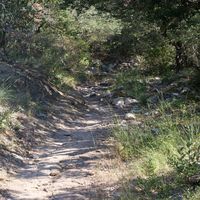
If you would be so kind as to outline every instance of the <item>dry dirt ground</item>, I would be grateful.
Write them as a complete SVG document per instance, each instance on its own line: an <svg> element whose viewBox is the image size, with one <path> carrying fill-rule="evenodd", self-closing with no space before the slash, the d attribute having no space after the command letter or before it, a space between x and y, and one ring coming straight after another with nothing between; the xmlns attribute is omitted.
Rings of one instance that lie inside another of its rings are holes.
<svg viewBox="0 0 200 200"><path fill-rule="evenodd" d="M15 169L15 173L5 176L0 182L0 199L4 200L44 200L48 199L55 200L63 200L114 199L116 196L116 191L120 177L122 178L125 173L125 167L117 159L113 158L107 144L107 140L116 112L98 98L94 96L88 96L87 94L91 93L90 88L80 88L80 92L84 97L82 103L79 102L75 110L73 105L69 113L69 103L68 98L63 97L50 108L48 116L40 125L36 123L34 131L41 135L42 141L39 145L37 145L29 152L30 156L23 159L24 165ZM77 104L76 99L72 99L71 103Z"/></svg>

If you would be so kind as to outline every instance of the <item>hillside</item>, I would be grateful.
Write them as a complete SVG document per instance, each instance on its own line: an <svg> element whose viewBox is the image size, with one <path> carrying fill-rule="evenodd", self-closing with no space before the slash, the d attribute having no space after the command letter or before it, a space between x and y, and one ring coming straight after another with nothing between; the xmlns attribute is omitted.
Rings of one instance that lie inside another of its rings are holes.
<svg viewBox="0 0 200 200"><path fill-rule="evenodd" d="M39 199L76 200L80 199L147 200L198 200L200 196L200 66L200 17L199 13L200 5L198 0L152 1L117 1L113 0L93 1L46 0L42 1L18 0L1 0L0 5L0 160L0 199Z"/></svg>

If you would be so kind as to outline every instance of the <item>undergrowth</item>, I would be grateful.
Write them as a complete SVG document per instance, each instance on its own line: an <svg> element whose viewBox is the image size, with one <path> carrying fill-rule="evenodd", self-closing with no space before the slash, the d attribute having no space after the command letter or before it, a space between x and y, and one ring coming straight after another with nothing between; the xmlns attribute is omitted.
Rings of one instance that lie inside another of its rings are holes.
<svg viewBox="0 0 200 200"><path fill-rule="evenodd" d="M0 84L0 104L4 104L13 98L13 91L10 89L11 88L2 84L1 86Z"/></svg>
<svg viewBox="0 0 200 200"><path fill-rule="evenodd" d="M145 77L141 75L138 71L138 70L130 70L128 71L120 72L117 74L113 90L114 90L120 87L123 88L124 93L125 91L125 96L129 96L138 99L142 104L146 104L147 96L146 97L147 86L146 82Z"/></svg>
<svg viewBox="0 0 200 200"><path fill-rule="evenodd" d="M124 193L121 199L135 199L140 192L138 199L178 199L178 195L181 195L185 199L199 199L194 197L199 194L198 183L194 186L188 182L189 178L195 175L199 175L200 169L200 118L198 114L199 110L198 104L194 102L185 103L181 101L164 102L162 101L158 106L156 114L153 112L145 118L145 122L138 126L122 127L118 126L113 129L113 134L116 141L116 150L123 160L130 160L133 164L133 168L131 169L136 179L133 187L137 188L136 191L132 188ZM197 192L193 189L197 189Z"/></svg>
<svg viewBox="0 0 200 200"><path fill-rule="evenodd" d="M0 86L0 130L6 129L6 128L10 126L10 116L12 112L12 110L9 106L9 101L13 100L14 99L14 95L12 89L11 91L10 87L7 86L3 84L1 85Z"/></svg>

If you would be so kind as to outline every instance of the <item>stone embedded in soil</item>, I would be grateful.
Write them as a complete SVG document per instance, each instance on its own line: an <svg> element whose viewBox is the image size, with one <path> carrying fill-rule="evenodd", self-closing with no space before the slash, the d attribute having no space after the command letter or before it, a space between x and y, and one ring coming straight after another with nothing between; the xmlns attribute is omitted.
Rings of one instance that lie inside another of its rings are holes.
<svg viewBox="0 0 200 200"><path fill-rule="evenodd" d="M159 115L159 112L157 111L153 111L151 112L147 112L143 114L146 116L155 116Z"/></svg>
<svg viewBox="0 0 200 200"><path fill-rule="evenodd" d="M135 99L131 98L125 98L125 102L124 100L126 106L133 104L135 104L139 103L139 101Z"/></svg>
<svg viewBox="0 0 200 200"><path fill-rule="evenodd" d="M125 116L125 119L128 120L135 120L136 118L135 114L131 113L127 113Z"/></svg>
<svg viewBox="0 0 200 200"><path fill-rule="evenodd" d="M143 123L141 121L129 120L128 123L128 125L141 125Z"/></svg>
<svg viewBox="0 0 200 200"><path fill-rule="evenodd" d="M141 121L131 120L122 120L120 124L120 126L124 127L125 128L129 128L129 126L135 126L142 125L142 122Z"/></svg>
<svg viewBox="0 0 200 200"><path fill-rule="evenodd" d="M190 90L190 89L186 87L184 87L183 89L182 87L181 94L185 94L191 91Z"/></svg>
<svg viewBox="0 0 200 200"><path fill-rule="evenodd" d="M49 175L53 177L58 176L60 175L60 171L56 169L55 169L51 171Z"/></svg>
<svg viewBox="0 0 200 200"><path fill-rule="evenodd" d="M103 96L103 98L108 98L109 99L113 97L113 93L110 91L106 91Z"/></svg>
<svg viewBox="0 0 200 200"><path fill-rule="evenodd" d="M124 98L122 97L117 97L119 98L115 98L113 101L114 106L116 106L118 108L123 108L125 105Z"/></svg>
<svg viewBox="0 0 200 200"><path fill-rule="evenodd" d="M200 174L196 174L198 175L194 175L188 178L188 182L191 184L200 184Z"/></svg>
<svg viewBox="0 0 200 200"><path fill-rule="evenodd" d="M86 172L85 176L87 177L88 176L94 176L94 173L92 172Z"/></svg>

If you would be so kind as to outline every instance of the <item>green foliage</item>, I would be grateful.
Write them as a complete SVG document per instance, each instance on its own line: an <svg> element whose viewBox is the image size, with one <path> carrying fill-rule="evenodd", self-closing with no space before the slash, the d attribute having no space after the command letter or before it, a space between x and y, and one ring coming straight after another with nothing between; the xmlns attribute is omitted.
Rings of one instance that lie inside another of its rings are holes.
<svg viewBox="0 0 200 200"><path fill-rule="evenodd" d="M26 16L27 13L30 8L28 5L29 0L22 0L18 1L12 0L2 0L1 4L0 5L1 17L0 15L1 28L5 28L5 26L20 26L20 27L24 26L22 23L23 20L25 20Z"/></svg>
<svg viewBox="0 0 200 200"><path fill-rule="evenodd" d="M145 104L146 102L146 84L145 77L140 74L139 71L135 70L129 71L130 70L123 72L119 72L116 77L116 81L114 85L116 87L113 89L116 89L120 87L122 87L126 94L124 95L128 96L133 97L141 101L141 103Z"/></svg>
<svg viewBox="0 0 200 200"><path fill-rule="evenodd" d="M52 80L54 84L58 86L58 87L63 89L74 88L77 84L78 80L77 75L68 74L68 73L62 71L58 72L60 71L55 72L57 71L52 72L55 74L51 75L55 78Z"/></svg>
<svg viewBox="0 0 200 200"><path fill-rule="evenodd" d="M13 101L14 96L13 95L13 91L8 87L6 87L3 83L0 87L0 130L7 128L10 124L10 119L11 109L9 107L9 101L10 103L12 99Z"/></svg>
<svg viewBox="0 0 200 200"><path fill-rule="evenodd" d="M7 103L12 99L13 99L14 95L13 97L13 91L7 86L5 86L4 84L0 86L0 103L1 105Z"/></svg>
<svg viewBox="0 0 200 200"><path fill-rule="evenodd" d="M113 129L113 133L115 138L117 142L116 144L117 146L117 150L123 160L125 160L129 159L134 156L138 156L141 155L142 151L142 147L143 149L145 148L144 144L145 144L151 140L152 140L152 137L149 136L151 135L145 134L146 129L142 131L144 134L141 135L141 130L140 128L136 127L128 127L127 129L119 127L117 127Z"/></svg>
<svg viewBox="0 0 200 200"><path fill-rule="evenodd" d="M48 81L63 89L74 87L79 82L83 82L92 77L87 75L87 69L91 66L95 66L98 60L99 66L106 61L111 62L133 60L132 68L137 67L138 70L129 69L117 72L113 91L123 87L124 95L138 99L142 105L147 103L147 83L146 78L141 71L147 69L150 74L162 74L169 83L174 78L172 68L176 65L177 71L182 67L192 67L199 68L200 58L200 40L199 36L200 28L199 1L163 0L126 1L106 0L101 1L95 0L84 1L76 0L47 0L43 1L15 0L1 0L0 7L0 57L3 51L9 61L17 61L19 65L26 65L45 74ZM123 160L134 160L136 175L142 175L137 180L137 186L143 191L145 199L172 199L174 191L178 187L189 188L184 181L190 176L199 173L200 137L200 130L199 119L195 110L196 104L182 105L181 100L171 103L161 102L157 109L158 116L153 114L145 118L142 125L124 128L119 126L113 129L113 134L116 141L116 149ZM17 98L15 103L20 105L27 110L44 111L38 102L32 102L30 95L26 93L25 97ZM9 88L2 86L0 90L0 106L8 103L14 96ZM0 129L4 129L9 123L10 111L3 111L0 115ZM191 81L195 92L199 91L199 71ZM128 193L121 199L142 199L141 198ZM194 194L186 194L192 199L198 199L199 191L196 198Z"/></svg>
<svg viewBox="0 0 200 200"><path fill-rule="evenodd" d="M181 190L183 194L188 192L191 185L187 185L187 181L189 177L199 174L200 167L199 163L200 159L200 127L199 118L196 114L197 105L191 103L186 105L181 102L176 102L168 103L162 102L157 109L158 113L155 117L153 113L142 125L136 126L132 126L124 128L119 126L113 129L113 134L116 141L116 150L123 160L131 160L133 163L133 170L134 176L139 176L136 181L136 187L139 187L144 193L141 198L154 199L167 199L172 197L175 190ZM130 196L128 199L133 198L137 193L130 192ZM195 195L195 193L189 195L188 199Z"/></svg>
<svg viewBox="0 0 200 200"><path fill-rule="evenodd" d="M86 40L90 43L97 42L102 42L106 40L108 36L113 35L120 32L120 21L113 18L108 14L110 13L101 13L94 7L92 6L88 9L84 9L78 14L76 9L74 9L68 8L68 9L61 12L59 14L58 22L59 22L63 30L73 36L85 39Z"/></svg>
<svg viewBox="0 0 200 200"><path fill-rule="evenodd" d="M166 43L162 44L158 44L154 47L151 47L147 52L145 56L145 59L147 68L151 69L152 73L156 74L165 74L169 71L171 70L171 66L173 65L174 61L174 51L173 47L169 45Z"/></svg>
<svg viewBox="0 0 200 200"><path fill-rule="evenodd" d="M10 111L7 111L2 113L1 111L0 116L0 130L3 130L9 127L10 127L10 115L11 115Z"/></svg>
<svg viewBox="0 0 200 200"><path fill-rule="evenodd" d="M65 72L67 77L71 72L71 76L75 76L78 74L86 73L86 68L93 64L95 61L93 49L98 48L110 36L120 32L121 28L120 20L115 19L108 13L104 12L100 12L92 6L87 9L84 9L78 14L76 9L68 8L66 10L62 10L57 7L57 2L44 2L36 5L42 7L43 11L38 11L31 7L34 13L31 15L33 19L29 27L27 22L22 22L28 25L26 28L21 28L17 25L18 29L11 35L7 33L6 37L10 37L8 42L6 45L7 53L7 57L32 66L38 70L45 72L49 77L49 79L55 83L59 82L58 79L64 76ZM39 21L35 21L34 15L40 16ZM29 13L33 12L30 9ZM61 76L56 74L63 74ZM41 14L45 12L45 15ZM27 7L30 6L28 3Z"/></svg>
<svg viewBox="0 0 200 200"><path fill-rule="evenodd" d="M178 157L174 158L174 159L172 162L172 163L175 167L178 173L180 173L187 177L191 176L192 175L198 174L198 173L200 169L199 160L200 162L200 123L199 125L197 121L197 124L192 124L188 126L184 127L183 126L182 132L184 139L182 142L182 145L179 147L178 152Z"/></svg>
<svg viewBox="0 0 200 200"><path fill-rule="evenodd" d="M31 62L35 62L36 66L37 66L38 61L40 61L40 65L42 65L47 72L48 72L52 75L58 71L74 71L83 70L89 65L90 61L90 56L88 52L88 48L87 44L80 40L73 40L72 38L60 35L50 34L47 38L46 34L41 34L34 38L34 43L38 45L34 47L33 46L35 54L33 54L33 58L32 58Z"/></svg>

